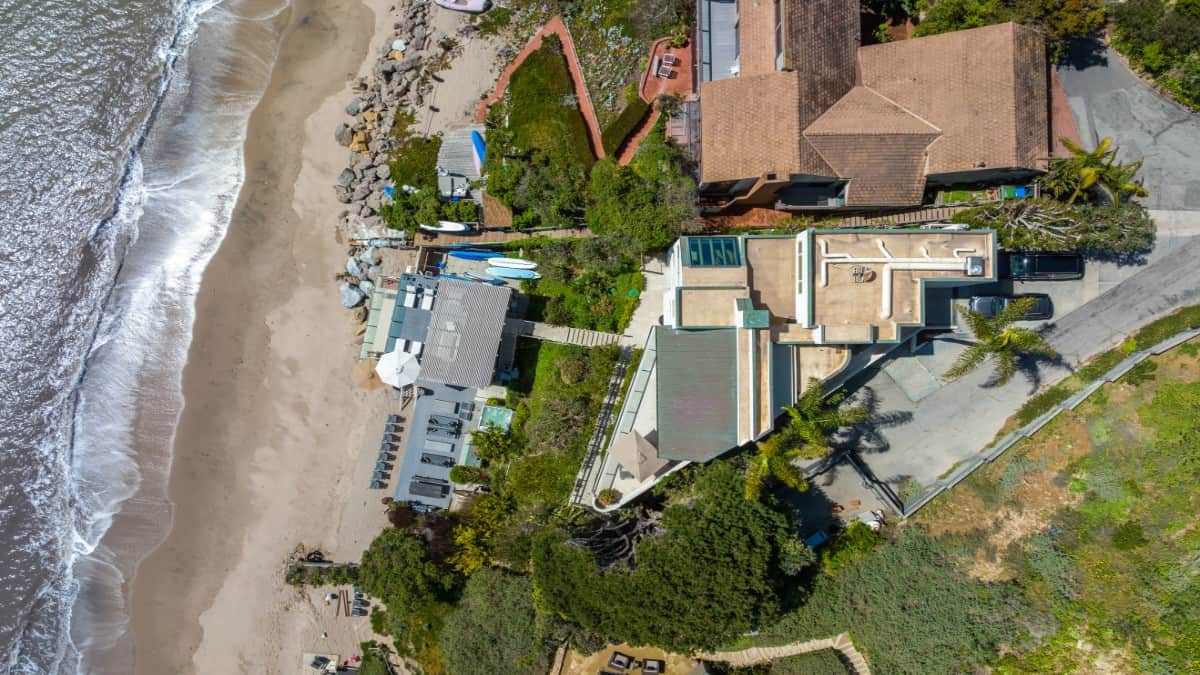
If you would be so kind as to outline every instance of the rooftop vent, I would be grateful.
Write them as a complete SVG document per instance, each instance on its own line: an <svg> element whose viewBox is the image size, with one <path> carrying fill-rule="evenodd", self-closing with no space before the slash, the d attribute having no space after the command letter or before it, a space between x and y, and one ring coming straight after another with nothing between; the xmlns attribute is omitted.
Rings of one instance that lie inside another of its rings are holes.
<svg viewBox="0 0 1200 675"><path fill-rule="evenodd" d="M970 256L966 258L966 275L969 277L976 277L983 276L985 272L985 259L981 256Z"/></svg>

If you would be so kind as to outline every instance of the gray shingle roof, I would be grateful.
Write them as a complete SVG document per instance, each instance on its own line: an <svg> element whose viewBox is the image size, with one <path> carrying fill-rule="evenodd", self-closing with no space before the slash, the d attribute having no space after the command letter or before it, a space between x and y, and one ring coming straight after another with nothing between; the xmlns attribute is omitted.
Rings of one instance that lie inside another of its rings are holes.
<svg viewBox="0 0 1200 675"><path fill-rule="evenodd" d="M737 339L735 330L710 330L696 331L674 330L660 327L655 330L657 355L657 377L658 455L665 459L696 461L707 461L737 446Z"/></svg>
<svg viewBox="0 0 1200 675"><path fill-rule="evenodd" d="M497 351L511 292L509 288L443 278L439 280L428 331L420 362L422 378L442 383L480 388L488 386L492 382Z"/></svg>

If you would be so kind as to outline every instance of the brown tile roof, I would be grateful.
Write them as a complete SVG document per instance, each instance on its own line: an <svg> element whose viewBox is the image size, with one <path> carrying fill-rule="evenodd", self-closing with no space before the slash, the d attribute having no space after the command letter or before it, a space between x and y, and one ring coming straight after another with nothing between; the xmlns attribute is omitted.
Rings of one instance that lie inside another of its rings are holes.
<svg viewBox="0 0 1200 675"><path fill-rule="evenodd" d="M881 134L860 133L856 134L836 134L812 136L808 139L837 172L838 176L849 179L846 197L846 206L903 206L921 203L925 182L924 168L926 147L937 138L937 133Z"/></svg>
<svg viewBox="0 0 1200 675"><path fill-rule="evenodd" d="M766 173L832 176L832 171L800 133L855 85L855 51L859 45L858 0L780 0L783 4L785 73L775 70L774 4L767 0L743 0L739 8L740 76L700 85L701 114L702 183L762 177Z"/></svg>
<svg viewBox="0 0 1200 675"><path fill-rule="evenodd" d="M803 132L805 137L839 177L851 179L847 191L846 206L881 206L908 205L920 202L924 191L925 150L940 134L940 130L905 110L867 87L859 86L853 89Z"/></svg>
<svg viewBox="0 0 1200 675"><path fill-rule="evenodd" d="M982 168L1037 168L1037 159L1048 153L1047 72L1043 39L1037 31L1012 23L1007 23L905 41L862 47L858 53L862 83L943 131L943 135L929 149L928 174L978 170Z"/></svg>
<svg viewBox="0 0 1200 675"><path fill-rule="evenodd" d="M776 72L775 0L740 0L738 7L739 70L742 77Z"/></svg>
<svg viewBox="0 0 1200 675"><path fill-rule="evenodd" d="M702 84L700 89L701 107L701 131L702 183L753 178L772 172L783 174L793 173L801 164L801 125L797 112L801 107L799 79L795 73L777 72L771 74L735 77Z"/></svg>

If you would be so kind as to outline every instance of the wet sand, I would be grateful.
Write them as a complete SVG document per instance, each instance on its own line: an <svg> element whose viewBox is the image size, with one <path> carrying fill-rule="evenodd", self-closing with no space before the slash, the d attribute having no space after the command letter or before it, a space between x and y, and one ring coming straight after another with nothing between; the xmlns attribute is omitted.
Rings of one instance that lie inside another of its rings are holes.
<svg viewBox="0 0 1200 675"><path fill-rule="evenodd" d="M343 119L349 76L363 69L380 22L388 20L386 1L296 0L269 87L250 121L245 157L246 177L227 237L205 273L197 301L195 329L184 378L185 406L177 432L169 490L173 504L173 529L164 543L139 567L131 588L132 627L137 673L296 672L303 651L346 649L342 644L306 644L325 631L365 640L360 625L340 632L320 627L334 612L282 583L284 566L298 546L320 547L341 560L354 560L385 523L378 493L368 493L361 478L364 450L379 431L369 425L396 404L384 393L355 388L349 379L357 349L354 322L340 306L333 276L344 263L345 250L333 238L340 206L332 197L331 185L346 161L346 150L333 142L333 128Z"/></svg>

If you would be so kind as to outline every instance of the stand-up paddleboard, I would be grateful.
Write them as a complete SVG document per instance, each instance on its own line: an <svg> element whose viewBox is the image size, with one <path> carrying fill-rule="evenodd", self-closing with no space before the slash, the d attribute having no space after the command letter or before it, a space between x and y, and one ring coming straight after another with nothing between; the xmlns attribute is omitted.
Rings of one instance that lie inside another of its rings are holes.
<svg viewBox="0 0 1200 675"><path fill-rule="evenodd" d="M471 135L474 165L477 173L482 176L486 165L486 144L481 134L477 130L472 130Z"/></svg>
<svg viewBox="0 0 1200 675"><path fill-rule="evenodd" d="M470 279L495 285L499 285L504 283L503 280L495 277L470 271L467 271L463 274Z"/></svg>
<svg viewBox="0 0 1200 675"><path fill-rule="evenodd" d="M470 226L464 223L449 221L438 221L436 225L430 225L420 224L419 228L426 231L437 232L456 233L465 232L471 230Z"/></svg>
<svg viewBox="0 0 1200 675"><path fill-rule="evenodd" d="M486 261L496 256L494 251L478 250L464 249L462 250L453 250L449 251L449 256L458 259L476 261Z"/></svg>
<svg viewBox="0 0 1200 675"><path fill-rule="evenodd" d="M486 270L487 274L502 278L515 279L540 279L542 275L530 269L520 269L504 267L488 267Z"/></svg>
<svg viewBox="0 0 1200 675"><path fill-rule="evenodd" d="M539 265L535 262L516 258L492 257L487 259L488 264L495 267L530 270L536 269Z"/></svg>

